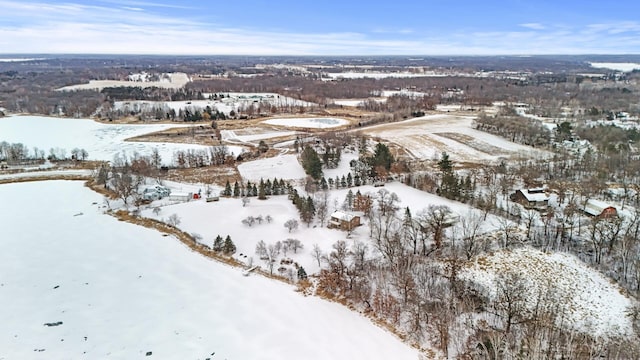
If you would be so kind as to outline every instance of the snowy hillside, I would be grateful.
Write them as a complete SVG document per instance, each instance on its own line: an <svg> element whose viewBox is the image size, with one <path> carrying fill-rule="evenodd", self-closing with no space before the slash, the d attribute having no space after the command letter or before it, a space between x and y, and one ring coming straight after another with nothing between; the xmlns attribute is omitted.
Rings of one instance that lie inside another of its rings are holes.
<svg viewBox="0 0 640 360"><path fill-rule="evenodd" d="M576 257L562 253L547 254L534 249L524 248L511 251L501 251L492 255L479 257L461 275L490 297L495 298L499 287L498 278L505 275L516 274L524 279L526 286L526 295L529 310L534 307L539 295L551 289L555 304L561 307L556 311L563 321L563 326L598 337L609 336L625 336L633 333L631 322L628 313L633 301L622 294L620 288L598 272L589 268Z"/></svg>
<svg viewBox="0 0 640 360"><path fill-rule="evenodd" d="M0 359L128 359L145 357L167 359L416 359L419 353L363 317L340 305L296 293L291 286L259 276L243 277L241 270L214 262L190 251L177 240L158 232L119 221L103 213L101 196L85 188L81 182L50 181L37 183L8 184L0 186L2 233L0 246ZM211 218L209 223L222 229L231 226Z"/></svg>

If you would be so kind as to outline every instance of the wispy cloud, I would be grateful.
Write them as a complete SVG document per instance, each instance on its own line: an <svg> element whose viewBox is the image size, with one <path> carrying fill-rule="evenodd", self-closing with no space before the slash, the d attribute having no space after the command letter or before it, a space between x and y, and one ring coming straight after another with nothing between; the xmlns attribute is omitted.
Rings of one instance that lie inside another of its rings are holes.
<svg viewBox="0 0 640 360"><path fill-rule="evenodd" d="M372 30L372 33L377 34L412 34L416 32L412 29L407 28L397 29L380 28L376 28Z"/></svg>
<svg viewBox="0 0 640 360"><path fill-rule="evenodd" d="M544 24L536 23L525 23L521 24L518 24L522 27L535 30L542 30L546 29L546 26L542 25Z"/></svg>
<svg viewBox="0 0 640 360"><path fill-rule="evenodd" d="M179 9L192 10L196 7L184 5L160 3L156 2L144 1L139 1L117 0L99 0L100 3L103 3L119 5L141 7L158 8Z"/></svg>

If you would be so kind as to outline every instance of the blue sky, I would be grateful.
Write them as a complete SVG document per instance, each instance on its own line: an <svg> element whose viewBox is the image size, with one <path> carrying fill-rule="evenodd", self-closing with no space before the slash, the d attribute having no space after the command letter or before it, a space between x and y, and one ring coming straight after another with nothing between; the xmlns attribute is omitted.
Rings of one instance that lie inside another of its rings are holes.
<svg viewBox="0 0 640 360"><path fill-rule="evenodd" d="M131 1L117 0L64 1L32 0L0 0L0 54L28 53L181 54L314 55L445 55L619 54L640 54L640 1L487 0L483 1L403 0L370 1L328 0L316 1L204 0L196 1L152 0Z"/></svg>

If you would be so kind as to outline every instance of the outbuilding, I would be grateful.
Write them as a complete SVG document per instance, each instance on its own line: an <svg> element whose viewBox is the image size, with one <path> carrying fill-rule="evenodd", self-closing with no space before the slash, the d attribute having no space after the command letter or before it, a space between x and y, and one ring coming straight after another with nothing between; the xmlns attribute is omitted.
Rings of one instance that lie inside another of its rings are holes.
<svg viewBox="0 0 640 360"><path fill-rule="evenodd" d="M594 217L604 218L608 218L617 216L617 209L613 206L603 201L598 200L594 199L589 199L586 203L583 209L583 212L588 215Z"/></svg>

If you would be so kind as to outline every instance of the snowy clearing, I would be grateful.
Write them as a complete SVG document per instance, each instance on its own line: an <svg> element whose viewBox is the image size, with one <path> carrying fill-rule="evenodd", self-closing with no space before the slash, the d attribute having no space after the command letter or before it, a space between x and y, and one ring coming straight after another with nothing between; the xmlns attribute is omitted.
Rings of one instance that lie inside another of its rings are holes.
<svg viewBox="0 0 640 360"><path fill-rule="evenodd" d="M270 196L267 200L259 200L253 196L245 207L239 198L222 198L217 202L208 203L200 200L162 206L160 213L156 215L151 208L162 204L162 200L154 202L151 207L141 212L143 216L160 220L166 219L173 214L179 215L181 222L178 227L187 233L196 233L202 236L201 242L210 246L217 235L225 236L230 235L237 247L238 260L258 265L266 266L255 254L256 244L261 240L271 244L291 238L300 240L305 247L294 254L291 250L286 256L305 268L308 274L318 273L319 269L318 263L310 254L315 243L326 253L332 250L331 246L338 240L370 242L368 221L362 216L363 225L355 229L348 238L345 232L314 223L309 227L301 222L298 229L290 232L283 226L286 221L292 219L299 219L298 211L286 195ZM430 205L447 205L455 215L468 216L471 211L479 212L466 204L446 199L418 190L394 181L381 188L370 185L329 191L329 213L341 209L348 191L370 194L375 199L379 191L386 191L398 194L400 208L410 207L413 214L417 215ZM489 215L480 228L481 232L496 230L500 223L495 216ZM272 221L263 220L262 224L256 223L249 227L241 221L249 216L266 218L267 214L272 217ZM273 272L282 275L286 275L285 271L294 270L293 266L287 264L282 272ZM276 172L264 180L273 180L274 176L280 177L280 172ZM197 191L197 189L186 187L180 191ZM171 189L178 189L179 184L171 184ZM285 255L281 254L278 261Z"/></svg>
<svg viewBox="0 0 640 360"><path fill-rule="evenodd" d="M2 279L0 289L0 358L13 359L108 358L142 358L149 352L162 359L203 359L208 357L226 359L417 359L419 353L360 315L340 305L294 292L291 286L259 276L244 277L241 270L217 263L192 252L171 236L123 222L104 214L99 207L103 197L85 188L81 182L51 181L40 183L9 184L0 186L0 196L3 200L0 215L4 220L0 256L0 272ZM38 218L38 226L32 226L32 218Z"/></svg>
<svg viewBox="0 0 640 360"><path fill-rule="evenodd" d="M496 295L496 279L499 274L517 273L527 278L527 296L530 309L535 306L538 292L548 289L551 283L554 288L553 292L558 298L555 304L559 304L566 317L562 317L564 325L572 329L596 336L628 336L633 334L631 320L628 313L632 305L632 301L621 293L621 289L611 281L595 270L591 269L574 256L562 253L547 254L531 248L524 248L511 251L502 251L491 255L478 257L461 276L475 283L492 297Z"/></svg>
<svg viewBox="0 0 640 360"><path fill-rule="evenodd" d="M271 125L285 126L289 127L310 128L315 128L320 129L337 127L349 124L349 121L345 119L335 118L279 118L275 119L270 119L263 122Z"/></svg>
<svg viewBox="0 0 640 360"><path fill-rule="evenodd" d="M296 155L280 155L275 157L245 162L239 165L238 166L238 170L244 179L247 179L253 181L259 181L261 178L265 180L277 177L278 179L293 180L304 179L306 176L304 170L298 161Z"/></svg>
<svg viewBox="0 0 640 360"><path fill-rule="evenodd" d="M142 100L116 101L113 108L125 111L139 111L143 110L150 111L154 109L174 110L177 113L186 109L197 110L201 110L209 107L229 115L231 111L237 111L254 106L256 110L265 104L278 107L307 107L316 105L316 104L296 99L273 93L218 93L225 97L215 99L172 101L148 101ZM203 96L208 97L215 95L204 92Z"/></svg>
<svg viewBox="0 0 640 360"><path fill-rule="evenodd" d="M222 130L221 133L223 141L239 143L246 143L256 145L258 141L281 137L291 136L296 134L298 132L292 131L267 131L263 129L251 128L247 128L240 130Z"/></svg>
<svg viewBox="0 0 640 360"><path fill-rule="evenodd" d="M364 102L368 100L366 99L333 99L332 102L336 105L352 107L356 107L363 103Z"/></svg>
<svg viewBox="0 0 640 360"><path fill-rule="evenodd" d="M129 138L185 125L162 124L146 125L103 124L87 119L73 119L37 116L11 116L0 119L0 141L6 141L10 143L22 143L30 149L36 147L48 153L51 148L58 148L66 150L67 157L73 148L84 148L88 153L90 160L113 160L114 154L124 152L131 156L135 151L141 155L150 155L154 148L158 149L164 163L170 163L176 150L205 149L209 147L199 145L172 143L138 142L124 141ZM244 148L230 146L228 150L237 156Z"/></svg>
<svg viewBox="0 0 640 360"><path fill-rule="evenodd" d="M146 81L114 80L92 80L87 84L80 84L67 86L57 89L57 91L66 91L89 90L101 91L105 88L110 87L137 87L144 88L155 87L169 89L178 89L184 87L187 83L191 81L188 75L184 73L170 73L167 80L159 81Z"/></svg>

